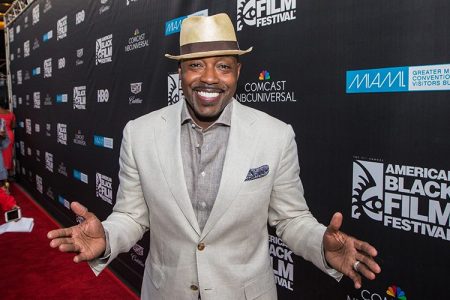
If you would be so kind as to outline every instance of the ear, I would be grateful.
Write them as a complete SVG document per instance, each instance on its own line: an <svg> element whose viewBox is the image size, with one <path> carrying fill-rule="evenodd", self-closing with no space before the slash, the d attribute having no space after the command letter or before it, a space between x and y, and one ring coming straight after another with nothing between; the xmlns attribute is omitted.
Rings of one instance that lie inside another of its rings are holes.
<svg viewBox="0 0 450 300"><path fill-rule="evenodd" d="M237 64L237 78L239 78L242 65L239 61Z"/></svg>

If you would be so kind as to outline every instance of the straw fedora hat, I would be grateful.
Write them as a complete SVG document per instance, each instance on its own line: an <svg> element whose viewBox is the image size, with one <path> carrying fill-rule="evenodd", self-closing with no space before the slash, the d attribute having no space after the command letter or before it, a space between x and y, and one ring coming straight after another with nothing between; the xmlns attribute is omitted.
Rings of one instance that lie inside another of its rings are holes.
<svg viewBox="0 0 450 300"><path fill-rule="evenodd" d="M241 55L252 51L252 46L246 50L240 50L237 40L233 25L228 15L224 13L220 13L212 16L192 16L184 19L181 26L180 39L180 55L174 55L166 54L165 56L171 59L178 60L190 59L204 57L227 55Z"/></svg>

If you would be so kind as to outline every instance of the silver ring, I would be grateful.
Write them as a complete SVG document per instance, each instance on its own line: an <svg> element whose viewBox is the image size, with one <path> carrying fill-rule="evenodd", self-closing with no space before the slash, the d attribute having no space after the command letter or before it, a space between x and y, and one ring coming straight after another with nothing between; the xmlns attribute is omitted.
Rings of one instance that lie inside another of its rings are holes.
<svg viewBox="0 0 450 300"><path fill-rule="evenodd" d="M358 267L360 263L360 261L356 260L354 264L353 263L353 268L357 273L358 271Z"/></svg>

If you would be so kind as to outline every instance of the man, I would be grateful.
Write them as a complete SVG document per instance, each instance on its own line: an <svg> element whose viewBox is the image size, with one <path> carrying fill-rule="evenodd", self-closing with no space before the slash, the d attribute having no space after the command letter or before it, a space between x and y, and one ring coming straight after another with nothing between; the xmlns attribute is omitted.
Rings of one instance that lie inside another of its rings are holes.
<svg viewBox="0 0 450 300"><path fill-rule="evenodd" d="M98 275L119 253L128 251L142 236L146 230L150 230L150 250L146 262L141 295L142 299L276 299L276 289L269 257L267 223L276 227L277 233L293 252L312 262L323 271L339 280L344 273L352 279L356 288L361 287L361 275L373 280L381 269L372 258L378 253L373 247L339 231L343 216L336 212L327 228L318 223L309 211L303 196L294 132L290 126L259 111L243 106L233 99L241 66L238 57L252 50L239 50L233 26L227 14L219 14L208 17L190 17L183 21L180 37L180 55L168 57L179 61L179 68L185 100L129 122L124 130L120 156L120 185L112 214L102 223L78 203L71 203L72 210L86 220L75 227L49 231L50 245L64 252L76 252L75 262L88 261Z"/></svg>

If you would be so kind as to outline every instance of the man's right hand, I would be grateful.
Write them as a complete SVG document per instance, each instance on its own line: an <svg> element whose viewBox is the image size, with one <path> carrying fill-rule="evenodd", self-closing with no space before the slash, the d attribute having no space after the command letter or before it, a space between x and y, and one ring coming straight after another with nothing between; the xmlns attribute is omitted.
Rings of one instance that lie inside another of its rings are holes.
<svg viewBox="0 0 450 300"><path fill-rule="evenodd" d="M71 208L73 212L85 220L81 223L72 227L53 230L47 233L47 237L51 239L50 246L53 248L57 248L62 252L72 252L77 253L73 260L76 263L92 260L102 255L106 248L106 238L104 229L99 219L94 214L89 212L87 208L77 202L71 202Z"/></svg>

